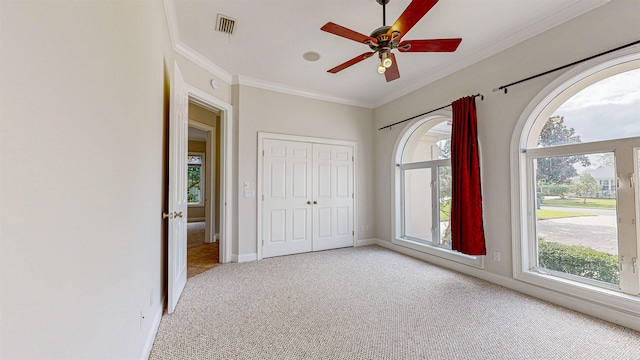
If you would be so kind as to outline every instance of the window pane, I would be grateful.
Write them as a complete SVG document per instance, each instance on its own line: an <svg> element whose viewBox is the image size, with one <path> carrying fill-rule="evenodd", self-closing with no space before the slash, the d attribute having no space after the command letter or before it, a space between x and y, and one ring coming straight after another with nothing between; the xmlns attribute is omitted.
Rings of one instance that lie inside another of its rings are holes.
<svg viewBox="0 0 640 360"><path fill-rule="evenodd" d="M439 196L439 215L440 235L439 244L443 245L449 248L451 247L451 230L450 226L451 202L452 181L451 174L451 166L442 166L438 168Z"/></svg>
<svg viewBox="0 0 640 360"><path fill-rule="evenodd" d="M202 167L195 165L196 166L190 165L188 167L188 203L194 204L195 203L199 204L202 203L201 184Z"/></svg>
<svg viewBox="0 0 640 360"><path fill-rule="evenodd" d="M189 155L188 158L188 164L191 165L202 165L202 156L198 155Z"/></svg>
<svg viewBox="0 0 640 360"><path fill-rule="evenodd" d="M428 121L417 128L412 134L405 145L403 152L402 163L409 163L441 159L447 159L451 158L450 151L451 125L450 119L437 119L439 120Z"/></svg>
<svg viewBox="0 0 640 360"><path fill-rule="evenodd" d="M538 260L538 267L614 284L619 284L617 222L614 153L595 154L540 158L533 161L536 166L536 220Z"/></svg>
<svg viewBox="0 0 640 360"><path fill-rule="evenodd" d="M422 168L418 169L409 169L403 171L404 177L404 194L403 198L404 210L404 236L428 241L432 242L432 235L431 231L433 223L432 220L432 195L430 183L431 183L431 168Z"/></svg>
<svg viewBox="0 0 640 360"><path fill-rule="evenodd" d="M635 69L606 78L583 89L558 108L547 122L540 134L538 141L538 147L545 147L566 144L607 140L640 136L640 83L640 69Z"/></svg>

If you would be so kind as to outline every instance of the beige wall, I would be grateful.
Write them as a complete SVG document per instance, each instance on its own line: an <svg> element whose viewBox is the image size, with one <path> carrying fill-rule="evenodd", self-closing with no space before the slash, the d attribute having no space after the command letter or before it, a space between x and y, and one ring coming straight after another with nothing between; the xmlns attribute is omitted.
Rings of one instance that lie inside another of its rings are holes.
<svg viewBox="0 0 640 360"><path fill-rule="evenodd" d="M239 126L238 142L239 146L238 161L238 187L248 181L250 189L257 189L257 132L267 132L354 141L358 143L357 194L358 224L374 226L373 159L373 141L372 110L279 93L247 86L238 86ZM240 226L238 226L239 256L256 254L257 230L257 198L243 198L239 191L239 201ZM373 230L369 233L360 233L355 229L358 238L363 239L373 236Z"/></svg>
<svg viewBox="0 0 640 360"><path fill-rule="evenodd" d="M121 2L1 1L1 59L0 204L0 280L1 284L0 359L140 358L153 332L152 324L162 312L164 257L162 210L163 200L163 146L165 111L163 57L168 48L168 35L162 1ZM141 323L141 312L147 317Z"/></svg>
<svg viewBox="0 0 640 360"><path fill-rule="evenodd" d="M565 72L560 71L510 88L508 94L492 92L494 88L637 40L639 32L640 1L614 1L602 7L522 43L375 110L374 117L376 128L410 117L441 106L461 97L480 92L486 96L483 102L477 99L479 144L480 142L485 235L488 254L499 250L501 254L501 262L493 261L491 256L485 257L485 273L498 275L508 280L512 278L512 243L520 239L512 239L511 216L511 193L510 144L515 125L528 104L544 87ZM376 218L376 234L379 239L390 241L392 237L392 156L394 145L403 127L396 126L389 130L375 132L376 193L377 197Z"/></svg>

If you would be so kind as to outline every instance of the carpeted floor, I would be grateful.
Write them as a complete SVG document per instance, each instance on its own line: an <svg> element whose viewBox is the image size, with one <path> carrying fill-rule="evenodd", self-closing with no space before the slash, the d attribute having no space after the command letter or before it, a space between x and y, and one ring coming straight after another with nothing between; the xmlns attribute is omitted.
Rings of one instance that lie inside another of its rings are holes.
<svg viewBox="0 0 640 360"><path fill-rule="evenodd" d="M571 311L512 291L490 283L454 272L375 246L350 248L266 259L257 262L224 264L190 279L174 313L163 316L151 354L150 359L640 359L640 333Z"/></svg>

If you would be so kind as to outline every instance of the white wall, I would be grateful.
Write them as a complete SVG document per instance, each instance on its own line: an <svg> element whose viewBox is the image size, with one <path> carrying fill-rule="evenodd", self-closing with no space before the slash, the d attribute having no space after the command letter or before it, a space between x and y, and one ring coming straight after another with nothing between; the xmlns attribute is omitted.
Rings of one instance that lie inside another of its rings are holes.
<svg viewBox="0 0 640 360"><path fill-rule="evenodd" d="M494 88L637 40L640 33L640 2L617 0L544 33L383 106L374 110L375 127L378 128L446 104L461 97L478 93L485 94L484 103L477 98L479 143L481 148L481 163L485 229L487 252L501 251L501 262L493 261L490 256L486 256L484 273L498 275L508 279L512 279L512 242L521 240L512 238L510 200L511 196L510 143L515 125L528 103L548 84L564 72L558 72L509 88L508 94L492 92ZM377 202L376 214L377 238L390 242L392 235L392 161L393 147L403 126L396 126L389 130L375 131L376 186Z"/></svg>
<svg viewBox="0 0 640 360"><path fill-rule="evenodd" d="M164 64L163 57L168 45L168 34L162 3L149 1L126 2L120 1L85 2L56 0L52 1L1 1L2 45L0 159L0 205L1 333L0 358L59 359L86 358L140 358L153 332L152 324L161 315L164 265L161 215L163 195ZM141 325L141 311L147 316Z"/></svg>
<svg viewBox="0 0 640 360"><path fill-rule="evenodd" d="M257 132L267 132L355 141L358 143L359 158L357 171L358 223L373 228L374 224L373 161L373 143L372 110L291 95L240 85L237 90L238 126L238 140L239 156L238 184L240 190L246 180L251 189L257 189ZM233 254L254 256L257 252L256 244L257 238L257 198L238 198L239 227L238 225L239 252ZM359 233L356 228L356 234L359 240L374 236L372 230L368 233Z"/></svg>

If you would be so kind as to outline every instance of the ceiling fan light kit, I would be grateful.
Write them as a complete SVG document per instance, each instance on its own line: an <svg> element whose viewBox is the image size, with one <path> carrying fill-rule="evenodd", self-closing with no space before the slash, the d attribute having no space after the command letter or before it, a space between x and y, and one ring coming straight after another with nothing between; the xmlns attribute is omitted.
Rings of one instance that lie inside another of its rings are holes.
<svg viewBox="0 0 640 360"><path fill-rule="evenodd" d="M392 26L386 26L386 5L390 0L376 0L383 8L383 26L376 29L368 36L330 22L324 25L320 30L368 45L372 51L360 55L329 70L330 73L336 73L370 57L377 53L381 64L377 68L379 74L384 74L387 82L392 81L400 77L396 60L392 50L396 49L400 52L454 52L462 40L461 38L400 41L403 37L439 0L412 0L408 6Z"/></svg>

